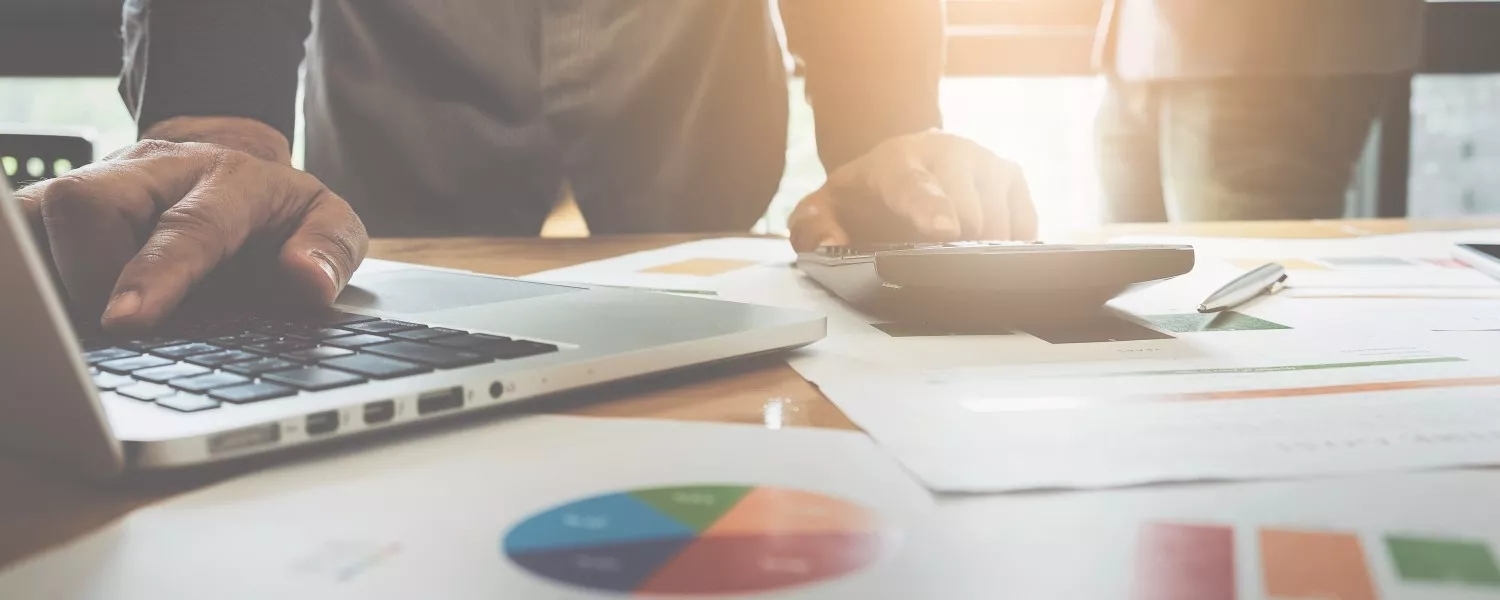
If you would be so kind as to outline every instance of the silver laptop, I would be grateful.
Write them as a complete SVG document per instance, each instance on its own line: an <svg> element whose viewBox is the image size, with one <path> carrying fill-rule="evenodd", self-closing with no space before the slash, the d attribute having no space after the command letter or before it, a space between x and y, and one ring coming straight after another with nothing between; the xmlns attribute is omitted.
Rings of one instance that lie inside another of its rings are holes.
<svg viewBox="0 0 1500 600"><path fill-rule="evenodd" d="M806 312L628 290L550 285L398 263L367 261L333 308L294 316L240 313L176 321L147 336L79 338L9 188L0 180L0 445L66 465L92 478L115 478L133 471L198 465L413 424L569 390L809 344L825 336L825 318Z"/></svg>

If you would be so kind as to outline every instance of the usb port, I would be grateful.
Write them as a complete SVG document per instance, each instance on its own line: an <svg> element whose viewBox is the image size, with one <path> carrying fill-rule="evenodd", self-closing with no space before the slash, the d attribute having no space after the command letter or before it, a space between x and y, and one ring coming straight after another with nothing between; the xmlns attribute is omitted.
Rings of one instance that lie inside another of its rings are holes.
<svg viewBox="0 0 1500 600"><path fill-rule="evenodd" d="M380 424L388 422L392 420L395 414L395 402L392 400L384 400L367 403L363 406L363 419L366 424Z"/></svg>
<svg viewBox="0 0 1500 600"><path fill-rule="evenodd" d="M422 415L460 408L464 401L464 389L460 386L426 393L419 396L417 404L418 414Z"/></svg>
<svg viewBox="0 0 1500 600"><path fill-rule="evenodd" d="M304 427L309 436L330 433L336 431L339 426L339 413L336 409L312 414L306 416L306 421Z"/></svg>

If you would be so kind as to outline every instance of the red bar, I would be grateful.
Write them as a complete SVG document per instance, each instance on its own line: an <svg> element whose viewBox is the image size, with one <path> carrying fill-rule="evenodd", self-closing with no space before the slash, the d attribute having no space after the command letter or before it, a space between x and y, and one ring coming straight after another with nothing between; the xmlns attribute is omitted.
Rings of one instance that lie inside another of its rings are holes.
<svg viewBox="0 0 1500 600"><path fill-rule="evenodd" d="M1233 529L1227 526L1154 523L1143 527L1138 545L1136 600L1234 600L1236 596Z"/></svg>
<svg viewBox="0 0 1500 600"><path fill-rule="evenodd" d="M1376 600L1376 594L1359 539L1351 533L1265 529L1260 532L1260 550L1266 595L1272 598L1321 598L1343 600Z"/></svg>

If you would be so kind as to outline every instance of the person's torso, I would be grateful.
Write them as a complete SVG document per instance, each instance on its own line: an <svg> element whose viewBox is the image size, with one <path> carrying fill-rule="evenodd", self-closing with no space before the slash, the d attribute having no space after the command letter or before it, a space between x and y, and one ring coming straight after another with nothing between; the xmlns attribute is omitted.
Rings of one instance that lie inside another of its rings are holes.
<svg viewBox="0 0 1500 600"><path fill-rule="evenodd" d="M572 181L576 193L615 193L623 207L611 218L625 230L668 228L671 212L658 214L647 195L671 197L697 192L694 171L712 171L716 165L699 164L717 155L705 146L742 144L751 162L779 161L785 144L770 154L759 147L777 144L763 131L748 132L732 123L737 119L760 126L781 116L780 136L785 136L785 72L766 0L317 0L308 63L308 168L354 202L376 233L525 233L536 226L564 179Z"/></svg>
<svg viewBox="0 0 1500 600"><path fill-rule="evenodd" d="M1267 75L1271 76L1394 73L1413 70L1418 64L1422 43L1424 0L1109 0L1107 32L1101 51L1106 60L1102 67L1125 79L1183 79Z"/></svg>

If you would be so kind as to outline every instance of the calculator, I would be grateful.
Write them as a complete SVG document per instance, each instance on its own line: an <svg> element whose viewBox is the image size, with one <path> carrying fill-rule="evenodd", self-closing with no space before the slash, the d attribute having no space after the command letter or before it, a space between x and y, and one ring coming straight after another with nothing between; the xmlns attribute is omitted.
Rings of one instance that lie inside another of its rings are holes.
<svg viewBox="0 0 1500 600"><path fill-rule="evenodd" d="M965 242L826 246L798 255L797 265L813 280L855 308L886 319L901 321L984 323L1064 320L1095 313L1114 296L1190 272L1195 264L1195 252L1190 245L1086 244L1082 245L1002 241L969 241Z"/></svg>

